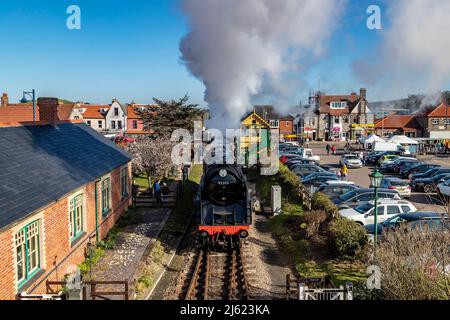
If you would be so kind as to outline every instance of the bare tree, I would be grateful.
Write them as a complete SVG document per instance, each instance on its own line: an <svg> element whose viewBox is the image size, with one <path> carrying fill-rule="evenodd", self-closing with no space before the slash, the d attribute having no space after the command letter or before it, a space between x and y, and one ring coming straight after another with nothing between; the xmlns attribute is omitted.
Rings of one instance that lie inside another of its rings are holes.
<svg viewBox="0 0 450 320"><path fill-rule="evenodd" d="M132 169L134 174L144 173L148 178L150 187L152 183L151 179L161 179L169 176L170 172L180 168L172 162L171 154L174 144L175 143L166 138L158 137L160 138L145 138L127 146L127 151L131 153L134 157L132 163Z"/></svg>

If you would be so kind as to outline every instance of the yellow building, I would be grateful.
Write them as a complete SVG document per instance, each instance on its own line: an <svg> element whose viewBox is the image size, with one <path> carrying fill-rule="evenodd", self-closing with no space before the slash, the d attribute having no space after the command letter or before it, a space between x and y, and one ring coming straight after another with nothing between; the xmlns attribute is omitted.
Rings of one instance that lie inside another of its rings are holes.
<svg viewBox="0 0 450 320"><path fill-rule="evenodd" d="M266 121L254 111L242 119L241 124L241 129L244 133L239 142L239 148L241 155L245 160L245 164L248 165L249 155L252 154L256 155L256 158L259 159L259 152L267 152L267 149L270 144L270 132L272 128L268 122ZM256 135L250 136L245 136L246 131L252 129L255 131Z"/></svg>

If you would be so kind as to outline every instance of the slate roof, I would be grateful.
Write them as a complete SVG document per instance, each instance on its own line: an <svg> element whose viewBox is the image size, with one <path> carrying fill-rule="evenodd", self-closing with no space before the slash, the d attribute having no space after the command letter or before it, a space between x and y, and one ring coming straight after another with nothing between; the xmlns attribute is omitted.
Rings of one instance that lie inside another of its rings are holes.
<svg viewBox="0 0 450 320"><path fill-rule="evenodd" d="M61 123L55 127L48 125L36 125L12 127L0 127L0 229L33 213L37 210L55 201L61 197L109 172L131 160L131 156L117 146L112 142L82 123Z"/></svg>

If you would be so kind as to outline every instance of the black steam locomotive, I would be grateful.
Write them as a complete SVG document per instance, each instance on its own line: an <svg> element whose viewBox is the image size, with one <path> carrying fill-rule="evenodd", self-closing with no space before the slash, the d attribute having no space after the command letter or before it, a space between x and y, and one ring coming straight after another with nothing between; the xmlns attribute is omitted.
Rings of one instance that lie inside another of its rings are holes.
<svg viewBox="0 0 450 320"><path fill-rule="evenodd" d="M215 164L211 165L205 165L199 191L196 198L196 216L199 236L203 241L211 244L215 244L226 241L233 241L245 238L249 235L249 228L252 219L251 200L246 179L240 167L236 165L224 164Z"/></svg>

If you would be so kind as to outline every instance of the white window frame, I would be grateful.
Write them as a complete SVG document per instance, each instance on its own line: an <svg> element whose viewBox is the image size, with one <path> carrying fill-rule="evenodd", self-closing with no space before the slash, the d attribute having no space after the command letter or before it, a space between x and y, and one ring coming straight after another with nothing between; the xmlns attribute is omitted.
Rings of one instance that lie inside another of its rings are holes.
<svg viewBox="0 0 450 320"><path fill-rule="evenodd" d="M330 108L333 109L345 109L347 106L347 102L343 101L334 101L330 103Z"/></svg>
<svg viewBox="0 0 450 320"><path fill-rule="evenodd" d="M439 125L439 119L432 119L432 125Z"/></svg>

